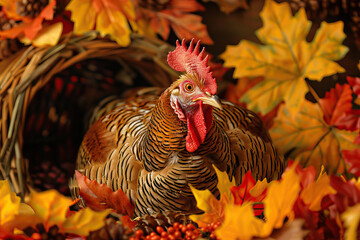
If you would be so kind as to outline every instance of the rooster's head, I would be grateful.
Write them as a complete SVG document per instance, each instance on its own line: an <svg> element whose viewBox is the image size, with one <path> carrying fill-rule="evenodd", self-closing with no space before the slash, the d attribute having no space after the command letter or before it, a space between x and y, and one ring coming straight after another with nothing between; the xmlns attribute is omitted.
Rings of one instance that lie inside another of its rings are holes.
<svg viewBox="0 0 360 240"><path fill-rule="evenodd" d="M186 147L187 151L192 152L196 151L200 145L204 142L206 135L211 128L213 116L212 111L213 107L222 108L219 98L216 95L217 87L215 78L213 78L209 66L207 66L208 56L203 59L204 49L200 52L199 50L200 46L199 41L194 48L193 39L190 43L189 48L186 47L184 39L181 44L177 41L175 50L169 53L167 60L170 67L177 71L185 72L178 80L174 82L170 88L171 94L170 99L171 105L180 120L187 122L188 133L186 137Z"/></svg>

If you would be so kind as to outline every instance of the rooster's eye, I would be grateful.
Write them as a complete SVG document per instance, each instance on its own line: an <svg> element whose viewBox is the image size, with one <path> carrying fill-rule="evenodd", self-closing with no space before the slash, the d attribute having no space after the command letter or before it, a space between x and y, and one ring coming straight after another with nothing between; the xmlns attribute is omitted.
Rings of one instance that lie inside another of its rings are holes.
<svg viewBox="0 0 360 240"><path fill-rule="evenodd" d="M188 83L187 84L186 83L184 87L186 91L191 92L194 90L194 86L192 84Z"/></svg>

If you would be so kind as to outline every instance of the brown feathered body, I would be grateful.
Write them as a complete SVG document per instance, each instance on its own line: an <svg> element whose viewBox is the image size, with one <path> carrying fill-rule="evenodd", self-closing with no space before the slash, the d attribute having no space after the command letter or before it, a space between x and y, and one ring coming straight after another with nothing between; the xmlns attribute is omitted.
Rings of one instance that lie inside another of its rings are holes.
<svg viewBox="0 0 360 240"><path fill-rule="evenodd" d="M159 89L143 90L131 98L110 102L104 109L115 108L98 119L90 128L86 134L80 148L77 161L77 169L87 177L101 183L105 183L114 190L122 189L135 207L135 216L170 210L175 211L185 211L189 213L200 213L188 184L200 190L210 189L214 196L219 197L219 191L217 187L218 180L213 165L222 171L226 171L230 179L235 178L236 184L240 184L242 177L249 169L256 179L277 179L284 170L284 160L277 152L261 120L255 113L226 101L222 101L222 109L214 108L212 112L212 123L203 142L196 151L190 152L186 149L187 123L179 119L171 103L171 93L176 86L175 82L173 86L163 92Z"/></svg>

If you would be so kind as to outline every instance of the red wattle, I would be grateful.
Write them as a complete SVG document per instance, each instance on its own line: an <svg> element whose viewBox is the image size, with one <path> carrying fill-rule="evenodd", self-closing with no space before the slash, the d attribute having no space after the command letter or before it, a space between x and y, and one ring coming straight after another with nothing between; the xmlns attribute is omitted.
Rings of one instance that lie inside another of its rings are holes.
<svg viewBox="0 0 360 240"><path fill-rule="evenodd" d="M189 113L187 113L187 119L188 133L186 137L186 147L187 151L192 152L196 151L200 145L205 141L206 135L209 130L211 126L212 120L212 107L206 106L204 107L202 102L200 100L198 103L199 107Z"/></svg>

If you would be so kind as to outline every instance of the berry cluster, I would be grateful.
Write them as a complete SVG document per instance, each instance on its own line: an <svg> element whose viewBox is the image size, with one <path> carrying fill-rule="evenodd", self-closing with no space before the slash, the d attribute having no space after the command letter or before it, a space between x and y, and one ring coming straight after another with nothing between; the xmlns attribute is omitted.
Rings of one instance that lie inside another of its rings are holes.
<svg viewBox="0 0 360 240"><path fill-rule="evenodd" d="M131 237L130 240L178 240L182 239L187 240L194 240L200 238L215 240L219 239L215 235L215 230L220 226L220 222L210 224L205 227L197 228L194 224L190 223L186 225L180 224L179 222L175 222L172 226L168 227L166 231L162 226L156 226L156 232L152 232L145 236L143 231L140 229L135 232L135 236Z"/></svg>

